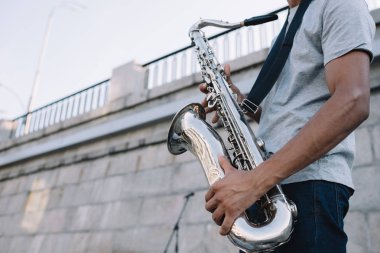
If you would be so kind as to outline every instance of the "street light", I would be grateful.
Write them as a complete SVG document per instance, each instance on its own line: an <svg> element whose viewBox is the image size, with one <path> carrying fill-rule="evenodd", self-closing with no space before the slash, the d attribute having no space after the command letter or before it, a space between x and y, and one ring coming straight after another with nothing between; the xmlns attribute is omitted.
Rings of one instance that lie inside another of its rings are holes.
<svg viewBox="0 0 380 253"><path fill-rule="evenodd" d="M86 6L73 1L63 1L58 5L53 7L50 12L48 18L43 40L43 44L39 56L37 66L34 77L34 81L33 81L31 93L29 98L27 108L26 117L24 121L25 128L24 129L24 134L27 134L29 132L30 122L30 114L35 103L35 99L37 92L40 80L40 70L44 60L50 34L52 25L52 21L55 13L59 8L65 8L75 12L77 10L82 9L86 9Z"/></svg>

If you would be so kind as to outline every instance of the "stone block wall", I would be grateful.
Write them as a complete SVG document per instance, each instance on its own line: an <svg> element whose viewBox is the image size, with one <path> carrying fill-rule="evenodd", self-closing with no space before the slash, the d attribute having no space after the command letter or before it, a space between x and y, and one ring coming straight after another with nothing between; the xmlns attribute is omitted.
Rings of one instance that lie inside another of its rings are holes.
<svg viewBox="0 0 380 253"><path fill-rule="evenodd" d="M353 175L356 190L350 202L350 210L346 218L345 223L349 238L348 248L348 252L356 253L367 252L375 253L380 252L380 193L378 188L380 177L380 89L377 88L372 91L370 105L371 109L369 118L359 128L356 132L356 145L357 151Z"/></svg>
<svg viewBox="0 0 380 253"><path fill-rule="evenodd" d="M207 183L199 165L190 154L175 157L168 153L165 142L146 144L131 150L127 149L89 160L84 160L52 168L44 166L46 160L55 159L57 156L47 156L35 161L38 171L26 175L20 168L11 179L3 176L0 185L0 252L16 253L21 252L39 253L64 252L110 252L163 252L173 227L179 215L185 200L184 196L191 192L196 193L190 200L185 210L179 231L179 241L180 252L216 252L232 252L236 250L225 239L217 235L217 228L210 220L210 216L203 208L204 193L207 188ZM119 136L107 141L111 147L125 140ZM102 147L97 142L90 145ZM174 240L169 251L173 252ZM22 167L15 165L12 170ZM63 155L72 156L69 152ZM167 124L161 126L167 128Z"/></svg>

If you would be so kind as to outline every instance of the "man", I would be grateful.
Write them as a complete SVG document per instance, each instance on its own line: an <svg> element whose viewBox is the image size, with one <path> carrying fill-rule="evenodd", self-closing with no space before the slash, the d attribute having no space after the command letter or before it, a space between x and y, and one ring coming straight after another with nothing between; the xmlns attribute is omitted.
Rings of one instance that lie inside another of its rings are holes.
<svg viewBox="0 0 380 253"><path fill-rule="evenodd" d="M220 233L226 235L237 217L276 184L281 184L286 195L297 204L298 212L298 219L290 242L278 248L276 252L346 252L347 237L343 229L343 219L348 210L348 200L354 191L351 175L355 145L353 131L368 117L370 92L369 81L369 66L373 56L371 52L375 26L364 0L313 0L305 13L302 23L294 38L293 47L277 82L262 104L262 110L258 134L265 142L267 151L272 152L272 156L252 171L237 171L225 157L220 157L220 163L225 171L225 177L212 185L206 195L206 209L212 213L213 220L221 226ZM288 0L290 10L288 19L289 24L302 0ZM228 64L225 68L226 75L231 76ZM240 98L244 96L233 86ZM206 92L204 83L200 90ZM214 115L213 122L218 119ZM232 83L229 77L228 82Z"/></svg>

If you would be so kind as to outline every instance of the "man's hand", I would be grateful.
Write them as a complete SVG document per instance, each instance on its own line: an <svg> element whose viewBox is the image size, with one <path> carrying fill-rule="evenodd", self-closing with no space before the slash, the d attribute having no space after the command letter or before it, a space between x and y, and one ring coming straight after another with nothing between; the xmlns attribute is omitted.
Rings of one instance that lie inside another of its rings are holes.
<svg viewBox="0 0 380 253"><path fill-rule="evenodd" d="M233 83L231 79L231 71L229 63L224 66L224 71L227 78L227 82L231 87L232 91L236 94L237 94L237 101L240 103L245 97L240 91ZM207 113L211 112L215 110L215 108L209 108L208 105L206 98L201 102L201 105L205 108L206 112ZM199 87L200 91L206 94L210 91L207 90L207 84L205 83L203 83L199 85ZM211 122L214 123L216 123L219 119L218 115L219 114L215 113L212 118Z"/></svg>
<svg viewBox="0 0 380 253"><path fill-rule="evenodd" d="M235 169L230 163L228 159L223 156L219 156L219 160L220 164L224 170L225 174L224 178L214 183L210 188L205 197L206 203L206 209L212 213L212 217L216 224L221 225L220 234L223 235L227 235L231 228L236 218L261 197L265 192L260 191L258 187L255 187L256 183L252 171L244 171Z"/></svg>

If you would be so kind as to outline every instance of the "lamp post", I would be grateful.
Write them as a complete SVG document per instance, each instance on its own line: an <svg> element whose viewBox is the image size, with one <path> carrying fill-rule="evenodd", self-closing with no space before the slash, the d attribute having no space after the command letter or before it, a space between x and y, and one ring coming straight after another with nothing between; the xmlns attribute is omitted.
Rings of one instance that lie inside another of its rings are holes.
<svg viewBox="0 0 380 253"><path fill-rule="evenodd" d="M34 105L37 92L40 81L40 73L43 62L48 44L50 34L52 25L52 21L55 13L59 8L64 8L68 9L72 11L76 11L78 9L86 9L86 6L75 2L69 1L63 1L58 5L53 7L50 12L48 18L43 39L43 44L39 56L33 82L30 96L28 100L26 116L24 120L24 134L27 134L29 132L30 124L31 119L30 114Z"/></svg>

